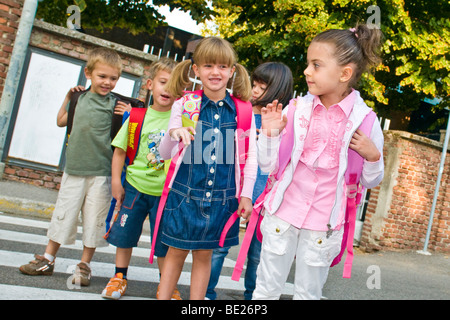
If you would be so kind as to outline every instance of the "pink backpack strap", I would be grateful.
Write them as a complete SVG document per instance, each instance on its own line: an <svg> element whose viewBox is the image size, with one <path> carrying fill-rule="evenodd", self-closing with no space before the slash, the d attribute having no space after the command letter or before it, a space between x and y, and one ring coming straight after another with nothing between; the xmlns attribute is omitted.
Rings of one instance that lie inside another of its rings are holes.
<svg viewBox="0 0 450 320"><path fill-rule="evenodd" d="M262 208L263 201L267 193L265 190L259 197L255 203L244 236L239 252L233 272L231 279L235 281L239 281L248 252L253 236L256 229L257 237L260 242L262 241L262 236L259 227L263 217L259 214ZM231 218L227 221L227 225L225 229L231 227L236 219L233 218L233 222ZM224 233L222 233L219 245L223 247L224 239L225 241Z"/></svg>
<svg viewBox="0 0 450 320"><path fill-rule="evenodd" d="M179 158L183 152L184 144L180 141L178 148L177 154L172 158L167 174L161 197L159 203L157 211L154 229L152 238L151 249L149 260L149 263L152 264L154 256L156 243L159 227L163 212L168 196L170 190L169 186L172 180L175 173L175 169L177 165Z"/></svg>
<svg viewBox="0 0 450 320"><path fill-rule="evenodd" d="M271 176L268 181L264 190L255 202L249 222L247 226L231 279L235 281L239 281L248 252L253 236L256 230L258 241L262 242L262 235L260 229L260 225L264 216L260 215L263 206L265 197L270 192L273 183L268 182L272 178L276 178ZM290 104L288 107L288 121L286 129L286 133L281 142L280 147L280 155L282 154L285 156L279 158L278 174L282 174L286 166L289 162L294 142L294 115L296 108L296 104ZM237 218L236 216L233 221L229 220L226 227L229 229ZM222 233L221 241L218 245L223 246L224 238L224 233Z"/></svg>
<svg viewBox="0 0 450 320"><path fill-rule="evenodd" d="M296 100L291 100L291 102L288 106L288 110L287 117L288 120L285 128L286 132L283 137L280 143L278 161L279 161L277 174L276 175L276 179L279 180L281 175L284 171L291 158L292 149L294 145L294 136L295 138L294 129L294 116L296 109Z"/></svg>
<svg viewBox="0 0 450 320"><path fill-rule="evenodd" d="M332 262L331 267L332 267L340 262L345 250L347 250L347 255L344 264L343 278L350 278L353 259L353 242L356 218L357 207L361 200L362 189L359 185L359 183L363 168L364 160L356 151L349 149L348 152L348 166L345 174L345 178L347 189L347 205L344 223L344 231L341 246L341 250L337 257ZM376 116L375 111L370 111L363 121L359 128L365 134L370 137L370 135Z"/></svg>
<svg viewBox="0 0 450 320"><path fill-rule="evenodd" d="M240 178L241 183L240 190L242 190L244 174L244 170L246 161L248 155L249 139L251 127L252 119L252 106L250 102L245 102L233 96L230 96L235 104L236 108L237 118L237 149L239 160L241 179ZM225 225L220 237L219 244L222 248L229 230L239 218L239 216L236 211L228 220ZM245 239L245 235L242 246L249 246L249 242Z"/></svg>
<svg viewBox="0 0 450 320"><path fill-rule="evenodd" d="M179 159L183 152L184 145L181 141L178 146L178 150L176 155L172 158L167 174L161 197L159 203L157 211L154 229L152 239L152 243L149 261L152 265L154 259L155 247L160 223L164 209L168 196L170 189L170 185L173 179ZM181 99L183 99L183 106L182 115L197 123L198 119L200 110L200 105L203 92L202 90L198 90L193 92L186 92Z"/></svg>
<svg viewBox="0 0 450 320"><path fill-rule="evenodd" d="M252 113L253 109L251 104L249 101L245 102L231 95L231 97L236 107L237 129L237 145L239 160L241 177L243 177L243 173L246 161L248 155L249 139L252 120Z"/></svg>

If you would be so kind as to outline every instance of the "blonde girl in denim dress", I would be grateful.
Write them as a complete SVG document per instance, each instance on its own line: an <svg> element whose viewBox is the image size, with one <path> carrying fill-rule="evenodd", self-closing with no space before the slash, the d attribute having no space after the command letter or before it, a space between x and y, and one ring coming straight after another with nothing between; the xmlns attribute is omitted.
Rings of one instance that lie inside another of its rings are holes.
<svg viewBox="0 0 450 320"><path fill-rule="evenodd" d="M182 127L181 117L184 99L179 99L174 103L168 130L169 134L165 136L160 145L160 154L165 159L172 158L181 140L186 147L183 159L176 172L164 210L161 241L169 246L161 277L159 299L170 299L182 270L186 256L192 250L193 260L191 276L190 299L204 299L210 275L212 250L219 247L219 239L227 221L236 210L239 216L247 218L252 210L252 194L257 172L255 126L253 114L249 140L248 154L243 171L243 182L241 187L239 165L235 160L235 132L237 127L236 114L236 106L227 90L227 84L233 79L233 95L244 101L248 101L251 96L251 85L247 71L237 63L237 56L231 45L225 40L215 37L209 37L200 41L191 60L184 61L175 68L167 88L170 93L179 97L183 95L183 89L189 85L188 71L190 66L202 83L203 91L197 127ZM224 247L239 244L239 218L230 229L225 240Z"/></svg>

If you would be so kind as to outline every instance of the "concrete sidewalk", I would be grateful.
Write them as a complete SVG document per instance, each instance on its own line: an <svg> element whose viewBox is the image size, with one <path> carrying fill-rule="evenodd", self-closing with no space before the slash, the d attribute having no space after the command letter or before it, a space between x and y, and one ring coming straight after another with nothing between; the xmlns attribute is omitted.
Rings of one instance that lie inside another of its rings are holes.
<svg viewBox="0 0 450 320"><path fill-rule="evenodd" d="M24 183L5 180L0 180L0 211L23 215L32 216L50 219L57 199L58 191L32 185Z"/></svg>

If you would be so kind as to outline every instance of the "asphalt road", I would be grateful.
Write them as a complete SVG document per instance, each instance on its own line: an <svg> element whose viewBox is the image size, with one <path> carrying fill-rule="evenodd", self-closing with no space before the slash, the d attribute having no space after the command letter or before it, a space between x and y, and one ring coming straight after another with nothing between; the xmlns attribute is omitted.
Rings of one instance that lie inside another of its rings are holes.
<svg viewBox="0 0 450 320"><path fill-rule="evenodd" d="M329 277L323 291L323 299L334 300L450 300L450 260L448 255L436 253L428 256L419 254L414 251L366 253L361 252L356 249L351 279L342 279L343 263L330 269ZM0 285L14 286L15 290L23 290L24 296L29 288L42 288L68 291L66 283L70 273L58 272L51 277L32 277L22 275L12 261L13 255L29 261L35 253L42 254L44 248L46 229L41 227L35 227L31 226L36 219L25 218L21 224L0 222L0 253L6 263L0 263ZM143 256L133 256L131 265L138 270L129 273L145 272L144 279L137 277L134 281L131 276L127 297L139 299L153 299L156 291L158 275L156 267L148 264L148 259L145 251ZM233 265L238 253L238 247L234 247L228 256L228 263L222 273L224 285L217 289L219 300L243 300L242 289L234 286L230 279ZM82 288L82 292L89 293L98 298L110 275L106 272L93 278L91 286L87 288ZM110 252L98 252L94 255L94 261L107 270L113 270L114 260L114 254ZM58 255L63 259L69 261L76 261L80 256L80 250L70 247L62 247ZM191 264L186 262L184 273L184 282L179 286L182 296L189 297L189 275ZM291 288L294 281L293 269L288 279ZM0 290L0 299L7 299L7 292ZM287 300L293 297L287 292L281 298ZM10 215L4 212L1 216L20 218L16 215ZM149 243L143 245L142 250L148 250ZM71 292L76 299L76 291L69 291L69 300ZM148 228L144 228L144 235L148 234ZM38 219L44 223L49 220ZM26 235L26 240L22 239L22 235ZM238 285L242 286L242 279ZM89 300L92 296L85 296Z"/></svg>

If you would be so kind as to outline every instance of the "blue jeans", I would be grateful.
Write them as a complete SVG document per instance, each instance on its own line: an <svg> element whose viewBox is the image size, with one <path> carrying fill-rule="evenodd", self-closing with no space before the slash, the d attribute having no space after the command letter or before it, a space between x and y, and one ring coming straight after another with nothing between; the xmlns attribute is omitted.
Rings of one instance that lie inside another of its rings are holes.
<svg viewBox="0 0 450 320"><path fill-rule="evenodd" d="M256 286L256 272L260 261L261 243L257 240L256 231L252 238L247 257L247 264L244 281L245 290L244 293L244 300L251 300L252 298L253 292ZM206 297L212 300L216 299L217 295L215 291L215 288L218 282L225 258L228 254L230 247L215 249L213 251L211 267L211 274L206 294Z"/></svg>
<svg viewBox="0 0 450 320"><path fill-rule="evenodd" d="M111 227L111 229L106 239L111 244L120 248L128 248L137 247L139 239L141 235L144 221L149 215L149 219L152 236L153 234L157 210L159 203L160 197L141 193L125 180L124 184L125 196L119 213ZM161 229L160 229L155 249L155 256L160 257L165 257L168 247L161 242L160 235Z"/></svg>

